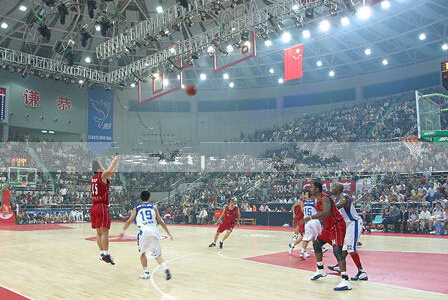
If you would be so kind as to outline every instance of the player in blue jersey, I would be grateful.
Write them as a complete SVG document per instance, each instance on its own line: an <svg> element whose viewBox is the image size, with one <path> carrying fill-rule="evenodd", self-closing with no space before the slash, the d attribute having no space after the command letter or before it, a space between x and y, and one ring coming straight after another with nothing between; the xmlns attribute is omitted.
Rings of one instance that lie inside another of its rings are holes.
<svg viewBox="0 0 448 300"><path fill-rule="evenodd" d="M359 255L357 252L357 244L361 235L363 226L362 219L358 214L356 210L353 202L350 196L343 192L343 185L340 183L336 183L332 185L332 194L336 202L338 208L346 223L346 233L344 241L343 251L344 257L349 253L358 268L358 274L350 279L352 280L368 280L367 274L363 269ZM331 270L340 272L337 265L327 267Z"/></svg>
<svg viewBox="0 0 448 300"><path fill-rule="evenodd" d="M159 223L166 232L172 241L173 238L165 223L162 218L161 218L157 208L150 201L150 191L143 191L141 194L141 203L137 204L132 211L131 215L124 225L123 230L120 236L122 239L126 230L133 221L138 226L140 230L137 237L138 239L138 247L140 255L140 258L144 273L144 274L139 277L143 279L148 279L150 275L147 265L147 255L155 259L161 266L164 270L166 275L166 280L171 279L171 274L166 264L161 256L162 255L160 243L161 236L157 227Z"/></svg>

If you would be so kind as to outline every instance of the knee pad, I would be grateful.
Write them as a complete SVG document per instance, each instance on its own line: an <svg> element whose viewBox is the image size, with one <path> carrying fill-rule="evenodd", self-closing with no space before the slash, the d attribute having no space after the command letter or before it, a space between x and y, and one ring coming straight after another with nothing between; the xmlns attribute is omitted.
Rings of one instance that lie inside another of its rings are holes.
<svg viewBox="0 0 448 300"><path fill-rule="evenodd" d="M323 242L320 238L316 238L313 243L314 252L319 254L322 253L322 248L325 243L326 242Z"/></svg>
<svg viewBox="0 0 448 300"><path fill-rule="evenodd" d="M343 261L345 258L343 254L342 247L343 246L336 246L334 247L333 248L333 252L338 261Z"/></svg>

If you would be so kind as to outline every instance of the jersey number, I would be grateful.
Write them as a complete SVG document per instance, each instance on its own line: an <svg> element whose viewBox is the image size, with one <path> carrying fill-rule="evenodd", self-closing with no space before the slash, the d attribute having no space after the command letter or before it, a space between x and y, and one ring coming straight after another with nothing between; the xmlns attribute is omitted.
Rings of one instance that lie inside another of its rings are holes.
<svg viewBox="0 0 448 300"><path fill-rule="evenodd" d="M311 216L312 214L312 207L305 207L305 215L307 216Z"/></svg>
<svg viewBox="0 0 448 300"><path fill-rule="evenodd" d="M96 184L92 184L91 187L92 196L93 195L98 195L98 184L94 183Z"/></svg>
<svg viewBox="0 0 448 300"><path fill-rule="evenodd" d="M141 213L142 219L144 221L148 220L152 220L152 215L150 210L147 210L143 211L143 210L139 213Z"/></svg>

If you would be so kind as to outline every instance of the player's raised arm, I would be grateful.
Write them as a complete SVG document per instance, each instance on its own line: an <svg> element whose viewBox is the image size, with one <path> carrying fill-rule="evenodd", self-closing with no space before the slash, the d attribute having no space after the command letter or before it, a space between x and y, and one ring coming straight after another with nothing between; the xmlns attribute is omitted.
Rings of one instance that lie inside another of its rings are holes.
<svg viewBox="0 0 448 300"><path fill-rule="evenodd" d="M136 216L136 209L135 207L132 211L132 212L128 220L125 222L122 233L120 234L120 238L123 238L125 233L125 232L130 225L134 220Z"/></svg>
<svg viewBox="0 0 448 300"><path fill-rule="evenodd" d="M332 200L328 197L326 196L321 199L323 205L323 209L322 212L319 212L316 214L302 219L300 222L304 223L312 219L323 219L327 217L331 214L331 210Z"/></svg>
<svg viewBox="0 0 448 300"><path fill-rule="evenodd" d="M114 158L107 169L101 174L101 178L104 183L109 177L110 177L114 175L118 168L118 162L120 157L118 155L114 157Z"/></svg>
<svg viewBox="0 0 448 300"><path fill-rule="evenodd" d="M168 235L172 241L173 238L166 224L160 216L158 209L154 205L154 208L156 215L157 222L159 223Z"/></svg>

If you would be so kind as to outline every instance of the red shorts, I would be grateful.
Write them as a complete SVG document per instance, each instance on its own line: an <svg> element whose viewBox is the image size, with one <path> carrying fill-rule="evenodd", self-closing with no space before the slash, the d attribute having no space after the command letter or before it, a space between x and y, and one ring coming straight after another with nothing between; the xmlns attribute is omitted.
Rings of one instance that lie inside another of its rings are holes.
<svg viewBox="0 0 448 300"><path fill-rule="evenodd" d="M229 230L231 233L235 225L235 223L221 223L217 230L218 233L222 233L223 231L228 230Z"/></svg>
<svg viewBox="0 0 448 300"><path fill-rule="evenodd" d="M300 223L300 220L302 219L299 219L295 218L294 221L296 227L297 225L299 229L299 233L303 235L305 231L305 224Z"/></svg>
<svg viewBox="0 0 448 300"><path fill-rule="evenodd" d="M92 228L98 228L103 227L109 229L110 229L111 224L111 220L110 216L109 207L108 205L101 203L97 203L99 204L93 204L90 212Z"/></svg>
<svg viewBox="0 0 448 300"><path fill-rule="evenodd" d="M322 231L318 236L321 240L333 246L343 246L344 244L345 235L346 231L346 227L345 222L341 221L340 222L329 228L324 227Z"/></svg>

